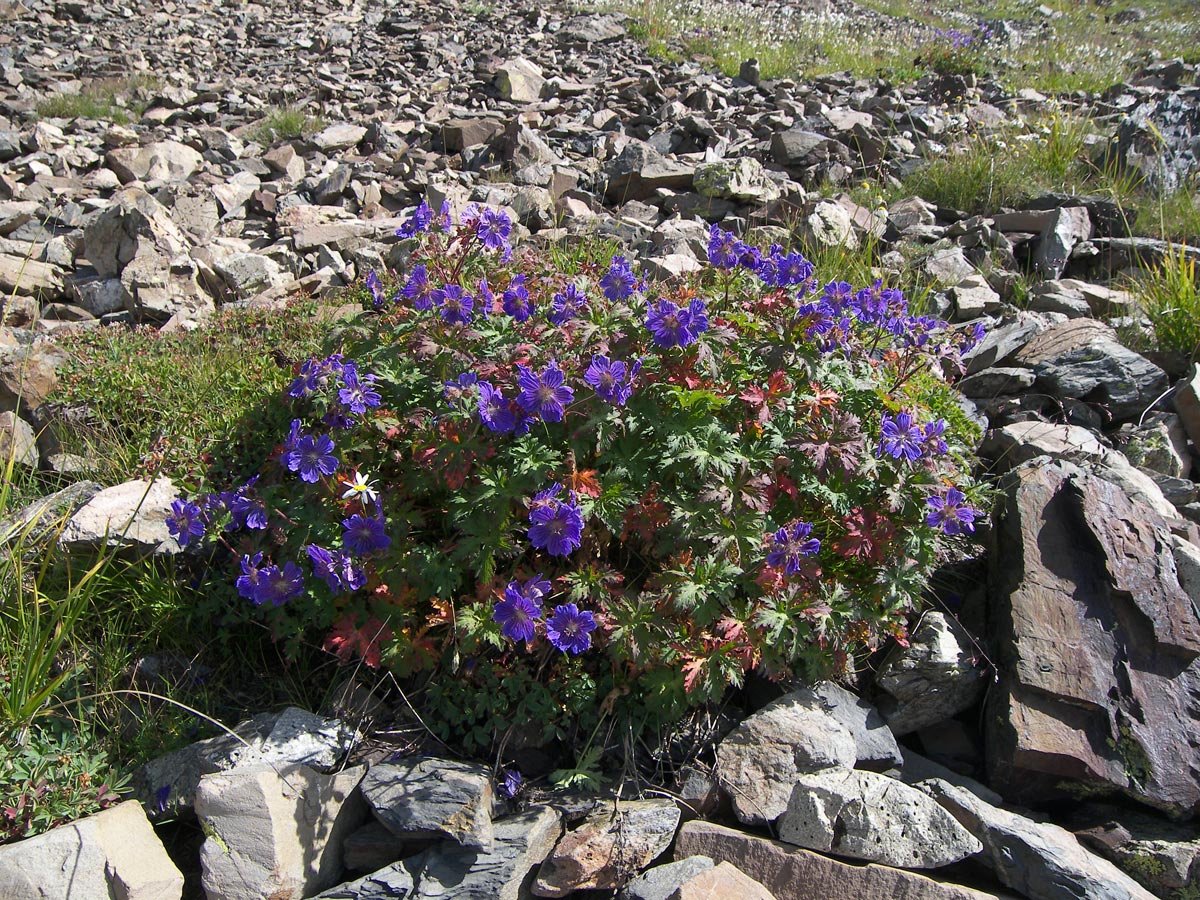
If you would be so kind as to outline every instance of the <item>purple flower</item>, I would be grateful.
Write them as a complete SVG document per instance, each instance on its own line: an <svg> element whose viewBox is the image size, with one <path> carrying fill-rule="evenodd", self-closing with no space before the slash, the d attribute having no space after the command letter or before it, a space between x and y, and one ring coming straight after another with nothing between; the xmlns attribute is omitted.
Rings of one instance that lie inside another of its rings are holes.
<svg viewBox="0 0 1200 900"><path fill-rule="evenodd" d="M323 476L329 476L335 473L339 464L338 458L332 454L335 448L333 440L327 435L316 437L305 435L299 440L295 450L287 455L287 468L291 471L299 473L301 480L310 483L315 483Z"/></svg>
<svg viewBox="0 0 1200 900"><path fill-rule="evenodd" d="M385 521L380 511L376 516L369 517L361 514L354 514L343 521L343 543L346 549L358 555L365 555L378 550L386 549L391 544L391 539L385 532Z"/></svg>
<svg viewBox="0 0 1200 900"><path fill-rule="evenodd" d="M260 566L263 556L262 551L252 556L244 555L240 561L240 565L242 574L236 579L235 585L240 596L253 601L257 593L260 577Z"/></svg>
<svg viewBox="0 0 1200 900"><path fill-rule="evenodd" d="M574 603L556 606L554 613L546 620L546 637L556 649L573 655L577 655L589 649L591 645L590 633L596 629L597 625L593 614L589 611L580 611Z"/></svg>
<svg viewBox="0 0 1200 900"><path fill-rule="evenodd" d="M777 283L779 287L797 286L801 288L801 293L805 293L812 288L813 266L801 253L790 253L780 259L777 265Z"/></svg>
<svg viewBox="0 0 1200 900"><path fill-rule="evenodd" d="M636 283L636 279L629 264L623 255L613 255L608 273L601 279L600 284L603 295L611 302L615 302L626 299L634 293Z"/></svg>
<svg viewBox="0 0 1200 900"><path fill-rule="evenodd" d="M478 383L478 378L476 374L472 372L462 372L455 380L444 382L444 394L447 399L455 399L461 396L472 387Z"/></svg>
<svg viewBox="0 0 1200 900"><path fill-rule="evenodd" d="M432 291L428 281L428 271L426 266L422 264L414 267L401 291L402 296L407 299L415 310L429 310L433 303Z"/></svg>
<svg viewBox="0 0 1200 900"><path fill-rule="evenodd" d="M247 496L258 479L257 475L252 477L242 486L235 491L223 492L219 495L220 501L228 510L231 516L230 528L247 528L257 530L265 529L268 524L266 509L262 502Z"/></svg>
<svg viewBox="0 0 1200 900"><path fill-rule="evenodd" d="M503 768L500 773L502 777L501 782L498 786L499 792L507 798L511 800L521 791L523 784L523 778L520 772L515 769Z"/></svg>
<svg viewBox="0 0 1200 900"><path fill-rule="evenodd" d="M180 548L187 547L192 540L202 538L206 531L206 516L204 510L194 502L177 499L171 503L171 513L166 517L165 522L169 532L176 540Z"/></svg>
<svg viewBox="0 0 1200 900"><path fill-rule="evenodd" d="M877 456L889 455L896 459L903 457L911 461L919 459L923 452L925 436L920 427L915 424L910 413L901 412L892 417L885 417L881 425L881 437Z"/></svg>
<svg viewBox="0 0 1200 900"><path fill-rule="evenodd" d="M519 386L522 392L518 398L519 405L529 414L535 416L539 415L546 422L562 422L566 405L572 401L574 396L573 389L564 384L565 375L552 360L538 375L526 366L519 365Z"/></svg>
<svg viewBox="0 0 1200 900"><path fill-rule="evenodd" d="M570 492L568 500L564 502L556 499L562 488L561 484L538 493L530 505L528 538L535 548L544 549L552 556L566 556L580 546L584 521L574 492Z"/></svg>
<svg viewBox="0 0 1200 900"><path fill-rule="evenodd" d="M663 299L657 302L650 310L646 319L646 326L652 333L654 342L658 347L669 348L675 346L683 347L697 340L699 334L707 330L708 324L704 302L698 299L692 301L688 307L680 308L673 301Z"/></svg>
<svg viewBox="0 0 1200 900"><path fill-rule="evenodd" d="M557 326L563 326L579 312L587 303L587 296L574 284L568 284L563 292L555 294L553 298L552 311L548 317L550 322Z"/></svg>
<svg viewBox="0 0 1200 900"><path fill-rule="evenodd" d="M711 264L719 268L731 269L738 265L746 248L744 244L740 241L730 232L723 231L715 222L711 227L707 251L708 258Z"/></svg>
<svg viewBox="0 0 1200 900"><path fill-rule="evenodd" d="M512 225L510 218L505 212L490 209L484 209L479 219L477 232L482 243L485 248L492 251L501 251L507 254L511 254L511 247L509 241Z"/></svg>
<svg viewBox="0 0 1200 900"><path fill-rule="evenodd" d="M631 385L632 377L623 361L610 361L606 355L598 354L593 357L592 362L584 376L585 383L592 387L596 394L605 401L619 406L624 405L631 395Z"/></svg>
<svg viewBox="0 0 1200 900"><path fill-rule="evenodd" d="M331 374L340 372L342 368L342 354L334 354L323 360L308 359L301 367L298 377L292 381L286 393L293 398L302 398L322 388L326 385Z"/></svg>
<svg viewBox="0 0 1200 900"><path fill-rule="evenodd" d="M838 312L852 300L854 294L852 285L844 281L838 281L825 284L822 300L827 303L832 310Z"/></svg>
<svg viewBox="0 0 1200 900"><path fill-rule="evenodd" d="M948 453L948 447L943 437L947 423L944 418L925 424L923 431L924 447L929 453L938 455Z"/></svg>
<svg viewBox="0 0 1200 900"><path fill-rule="evenodd" d="M775 546L767 556L767 565L776 568L784 567L785 574L794 575L801 571L801 557L816 555L820 548L820 540L811 537L812 524L803 522L795 522L791 528L780 528L774 535Z"/></svg>
<svg viewBox="0 0 1200 900"><path fill-rule="evenodd" d="M966 505L966 495L958 489L951 487L942 495L933 495L927 498L926 502L931 511L927 514L926 523L930 527L939 528L947 535L953 536L966 532L975 532L974 521L978 511Z"/></svg>
<svg viewBox="0 0 1200 900"><path fill-rule="evenodd" d="M378 392L374 389L375 376L368 374L360 378L356 364L348 361L343 368L342 377L345 387L339 390L338 398L340 403L348 408L350 412L360 415L366 412L367 407L380 407L381 398Z"/></svg>
<svg viewBox="0 0 1200 900"><path fill-rule="evenodd" d="M513 641L531 641L535 633L535 624L542 614L541 600L547 595L550 589L550 584L539 576L527 581L523 587L514 580L506 587L504 599L495 604L493 612L493 620L501 625L501 633Z"/></svg>
<svg viewBox="0 0 1200 900"><path fill-rule="evenodd" d="M169 797L171 792L171 785L167 784L158 788L155 793L155 811L162 814L166 811Z"/></svg>
<svg viewBox="0 0 1200 900"><path fill-rule="evenodd" d="M365 281L365 285L371 294L373 306L376 310L384 304L384 297L381 282L373 269L369 271Z"/></svg>
<svg viewBox="0 0 1200 900"><path fill-rule="evenodd" d="M482 423L491 431L501 433L510 433L516 430L518 423L517 414L509 400L504 397L501 391L495 388L489 382L479 382L479 412Z"/></svg>
<svg viewBox="0 0 1200 900"><path fill-rule="evenodd" d="M433 213L426 200L421 202L411 216L396 230L396 235L403 238L410 238L427 230L432 222Z"/></svg>
<svg viewBox="0 0 1200 900"><path fill-rule="evenodd" d="M494 301L494 295L489 286L486 276L480 279L477 288L477 293L479 301L478 308L481 315L484 319L488 319L490 309Z"/></svg>
<svg viewBox="0 0 1200 900"><path fill-rule="evenodd" d="M504 311L518 322L525 322L533 312L533 307L529 299L529 293L525 285L525 274L519 274L513 277L508 288L503 292L502 303Z"/></svg>
<svg viewBox="0 0 1200 900"><path fill-rule="evenodd" d="M344 590L354 591L362 587L366 582L366 576L362 571L354 566L352 557L344 551L330 551L312 543L305 549L312 563L314 576L323 580L336 595Z"/></svg>
<svg viewBox="0 0 1200 900"><path fill-rule="evenodd" d="M450 284L441 289L434 290L431 295L434 304L440 308L441 317L447 324L466 324L472 319L473 300L472 296L465 293L461 286Z"/></svg>
<svg viewBox="0 0 1200 900"><path fill-rule="evenodd" d="M285 564L282 569L275 565L265 566L258 570L258 581L251 599L255 606L260 606L267 603L277 608L303 592L304 584L302 571L295 563L289 560Z"/></svg>

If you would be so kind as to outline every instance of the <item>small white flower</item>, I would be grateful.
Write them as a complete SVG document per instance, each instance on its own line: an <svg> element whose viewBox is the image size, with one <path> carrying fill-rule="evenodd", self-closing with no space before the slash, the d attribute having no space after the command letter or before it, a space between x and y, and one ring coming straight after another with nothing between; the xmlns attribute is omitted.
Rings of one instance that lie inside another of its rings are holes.
<svg viewBox="0 0 1200 900"><path fill-rule="evenodd" d="M367 475L360 472L356 472L352 481L344 479L343 484L348 485L348 489L342 494L342 499L363 498L369 502L374 502L378 496Z"/></svg>

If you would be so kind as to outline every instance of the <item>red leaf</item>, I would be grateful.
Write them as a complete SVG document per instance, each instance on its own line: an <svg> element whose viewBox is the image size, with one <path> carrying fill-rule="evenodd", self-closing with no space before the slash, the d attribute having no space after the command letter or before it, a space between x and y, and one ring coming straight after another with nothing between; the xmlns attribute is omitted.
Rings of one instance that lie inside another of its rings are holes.
<svg viewBox="0 0 1200 900"><path fill-rule="evenodd" d="M354 655L360 656L366 665L372 668L378 668L380 661L380 643L392 639L391 629L375 617L369 617L363 627L355 628L357 616L346 614L336 623L324 642L323 649L334 654L344 663L349 662Z"/></svg>

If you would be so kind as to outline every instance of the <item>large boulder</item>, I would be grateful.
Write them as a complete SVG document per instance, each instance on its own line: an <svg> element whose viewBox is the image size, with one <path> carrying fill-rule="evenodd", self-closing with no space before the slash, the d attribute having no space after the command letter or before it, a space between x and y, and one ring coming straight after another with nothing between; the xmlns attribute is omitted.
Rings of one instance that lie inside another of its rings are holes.
<svg viewBox="0 0 1200 900"><path fill-rule="evenodd" d="M493 790L489 773L484 766L431 757L418 757L374 766L363 781L362 792L378 819L398 838L448 837L462 845L490 852L494 841L491 817L493 802Z"/></svg>
<svg viewBox="0 0 1200 900"><path fill-rule="evenodd" d="M133 480L100 491L69 519L59 537L59 545L68 550L87 550L101 545L163 552L178 551L178 546L165 525L172 503L180 495L169 479L161 477L152 482Z"/></svg>
<svg viewBox="0 0 1200 900"><path fill-rule="evenodd" d="M128 263L139 255L151 252L169 259L186 252L189 244L182 232L172 219L167 209L142 188L127 188L115 195L109 207L88 224L84 232L84 254L100 276L116 277Z"/></svg>
<svg viewBox="0 0 1200 900"><path fill-rule="evenodd" d="M122 183L137 181L185 181L203 166L203 158L200 153L190 147L172 140L166 140L139 147L120 147L109 151L105 160L106 166L116 174Z"/></svg>
<svg viewBox="0 0 1200 900"><path fill-rule="evenodd" d="M1043 802L1068 790L1123 794L1178 816L1191 816L1200 808L1200 720L1194 715L1200 692L1200 616L1179 584L1168 523L1152 508L1127 496L1121 488L1068 462L1039 460L1011 471L1000 481L1001 501L995 519L989 600L1000 682L990 694L986 744L992 786L1009 797L1031 803Z"/></svg>

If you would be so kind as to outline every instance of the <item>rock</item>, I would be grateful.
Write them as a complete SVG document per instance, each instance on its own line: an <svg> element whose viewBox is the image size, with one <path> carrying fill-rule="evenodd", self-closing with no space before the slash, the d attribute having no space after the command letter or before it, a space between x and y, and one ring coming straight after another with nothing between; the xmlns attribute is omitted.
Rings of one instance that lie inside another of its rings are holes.
<svg viewBox="0 0 1200 900"><path fill-rule="evenodd" d="M790 695L802 702L819 706L851 734L855 742L856 766L879 771L902 766L903 756L892 732L881 716L870 703L836 684L828 681L796 690Z"/></svg>
<svg viewBox="0 0 1200 900"><path fill-rule="evenodd" d="M129 188L115 195L110 206L88 225L84 233L84 254L102 278L117 276L127 264L137 256L152 253L168 259L187 253L188 242L165 208L141 188Z"/></svg>
<svg viewBox="0 0 1200 900"><path fill-rule="evenodd" d="M953 863L979 852L983 846L927 796L899 781L877 773L855 770L827 770L798 776L787 810L778 822L779 839L813 850L905 868L935 868Z"/></svg>
<svg viewBox="0 0 1200 900"><path fill-rule="evenodd" d="M922 784L930 795L982 842L984 850L980 859L993 870L1000 881L1032 900L1153 900L1153 896L1109 862L1086 851L1071 833L1057 826L1039 823L1004 809L992 806L964 789L939 780Z"/></svg>
<svg viewBox="0 0 1200 900"><path fill-rule="evenodd" d="M0 289L6 294L16 293L21 295L46 299L57 299L66 296L66 284L63 271L59 266L29 258L0 253ZM8 316L3 313L8 298L0 298L0 319L8 320Z"/></svg>
<svg viewBox="0 0 1200 900"><path fill-rule="evenodd" d="M357 732L336 719L322 717L294 707L289 707L278 713L263 713L239 724L232 731L196 743L146 763L134 773L130 788L154 818L175 818L191 810L197 786L204 775L227 771L244 765L271 764L282 767L301 765L321 770L332 770L359 739Z"/></svg>
<svg viewBox="0 0 1200 900"><path fill-rule="evenodd" d="M184 253L170 258L155 252L147 252L136 256L122 269L120 279L124 294L126 307L138 321L162 322L179 315L195 319L204 318L215 310L215 302L201 287L199 281L200 269L194 260Z"/></svg>
<svg viewBox="0 0 1200 900"><path fill-rule="evenodd" d="M730 863L724 861L719 864L694 875L680 885L670 896L669 900L716 900L716 898L744 898L744 900L776 900L775 896L763 885L742 872Z"/></svg>
<svg viewBox="0 0 1200 900"><path fill-rule="evenodd" d="M366 769L362 765L327 776L304 766L280 768L270 764L258 764L203 776L196 791L195 811L207 837L201 848L202 882L208 900L259 900L264 897L305 898L336 883L342 869L340 850L342 839L366 817L365 807L355 790Z"/></svg>
<svg viewBox="0 0 1200 900"><path fill-rule="evenodd" d="M795 168L811 166L831 160L849 162L850 157L848 148L840 142L825 135L798 128L794 128L774 134L771 143L771 154L774 161L786 167Z"/></svg>
<svg viewBox="0 0 1200 900"><path fill-rule="evenodd" d="M115 172L123 185L134 181L152 181L171 182L186 181L201 168L203 161L201 154L187 146L171 140L167 140L140 147L121 147L109 151L105 159L106 166Z"/></svg>
<svg viewBox="0 0 1200 900"><path fill-rule="evenodd" d="M562 817L556 810L543 806L494 822L494 847L489 853L444 842L428 852L418 873L417 898L452 897L456 900L519 900L528 896L527 877L551 852L562 833Z"/></svg>
<svg viewBox="0 0 1200 900"><path fill-rule="evenodd" d="M1044 354L1043 359L1034 366L1039 385L1053 396L1061 398L1073 398L1105 406L1116 422L1141 417L1165 391L1168 385L1166 373L1148 360L1117 342L1103 339L1053 355Z"/></svg>
<svg viewBox="0 0 1200 900"><path fill-rule="evenodd" d="M25 469L36 470L39 464L39 456L36 438L32 427L12 411L0 412L0 471L5 471L9 464Z"/></svg>
<svg viewBox="0 0 1200 900"><path fill-rule="evenodd" d="M52 345L45 343L36 343L30 346L0 353L0 411L16 411L24 415L39 409L58 387L57 369L64 359Z"/></svg>
<svg viewBox="0 0 1200 900"><path fill-rule="evenodd" d="M714 867L713 859L702 856L692 856L678 861L652 867L644 872L624 887L618 895L618 900L667 900L679 886L697 874Z"/></svg>
<svg viewBox="0 0 1200 900"><path fill-rule="evenodd" d="M400 862L353 881L334 887L315 896L320 900L409 900L416 896L416 881L407 867L408 862ZM418 856L412 862L418 866L423 858Z"/></svg>
<svg viewBox="0 0 1200 900"><path fill-rule="evenodd" d="M1033 261L1035 270L1044 278L1060 278L1075 245L1091 238L1093 231L1087 208L1083 206L1058 207L1051 215L1044 226L1037 243Z"/></svg>
<svg viewBox="0 0 1200 900"><path fill-rule="evenodd" d="M1132 810L1089 804L1071 815L1072 826L1081 844L1107 859L1156 896L1179 898L1200 890L1200 837L1192 827L1167 823L1155 818Z"/></svg>
<svg viewBox="0 0 1200 900"><path fill-rule="evenodd" d="M690 190L693 186L695 170L693 166L664 158L647 144L639 141L630 141L624 150L606 167L607 180L606 195L611 202L619 204L629 200L643 200L653 197L657 189L680 190Z"/></svg>
<svg viewBox="0 0 1200 900"><path fill-rule="evenodd" d="M276 261L270 257L255 253L240 253L214 261L214 268L224 280L237 299L248 299L264 291L284 285L292 280L290 274L284 272Z"/></svg>
<svg viewBox="0 0 1200 900"><path fill-rule="evenodd" d="M293 183L298 183L306 176L307 167L303 157L292 144L281 144L263 155L263 161L274 171L284 175L287 180Z"/></svg>
<svg viewBox="0 0 1200 900"><path fill-rule="evenodd" d="M161 477L150 483L140 480L133 480L101 491L70 518L59 535L59 543L65 550L87 550L100 546L133 548L158 552L168 552L179 549L165 526L171 503L180 495L169 479Z"/></svg>
<svg viewBox="0 0 1200 900"><path fill-rule="evenodd" d="M534 896L555 898L565 896L576 890L617 888L660 855L672 844L680 817L679 808L671 801L661 800L618 801L612 809L605 808L588 816L583 823L562 838L540 868L532 889Z"/></svg>
<svg viewBox="0 0 1200 900"><path fill-rule="evenodd" d="M957 384L959 391L966 397L977 400L988 400L1003 396L1012 396L1020 394L1035 384L1036 377L1031 370L1023 368L996 366L979 371L960 380Z"/></svg>
<svg viewBox="0 0 1200 900"><path fill-rule="evenodd" d="M998 900L998 895L936 880L925 875L876 864L861 865L845 863L811 851L706 822L694 821L684 824L677 837L674 852L677 859L700 854L721 862L729 862L767 888L780 900L898 900Z"/></svg>
<svg viewBox="0 0 1200 900"><path fill-rule="evenodd" d="M1200 604L1200 549L1194 544L1174 534L1171 537L1172 550L1175 562L1180 587L1194 604Z"/></svg>
<svg viewBox="0 0 1200 900"><path fill-rule="evenodd" d="M530 103L538 101L546 84L542 69L531 61L518 57L504 63L496 69L495 84L502 98L519 103Z"/></svg>
<svg viewBox="0 0 1200 900"><path fill-rule="evenodd" d="M1191 471L1191 463L1177 418L1169 417L1174 421L1153 421L1134 430L1122 451L1132 464L1143 469L1148 469L1172 478L1182 478Z"/></svg>
<svg viewBox="0 0 1200 900"><path fill-rule="evenodd" d="M1007 320L988 328L983 340L962 357L967 367L967 373L972 374L994 366L1005 364L1041 331L1045 328L1046 322L1042 317L1020 311L1014 319Z"/></svg>
<svg viewBox="0 0 1200 900"><path fill-rule="evenodd" d="M1200 453L1200 364L1194 364L1188 374L1177 387L1174 398L1174 405L1180 419L1181 424L1188 436L1194 452Z"/></svg>
<svg viewBox="0 0 1200 900"><path fill-rule="evenodd" d="M798 775L827 768L852 768L857 759L857 748L851 732L825 709L823 701L808 694L794 693L781 697L747 718L721 742L717 749L717 777L723 788L730 796L737 819L747 824L760 824L774 820L786 810Z"/></svg>
<svg viewBox="0 0 1200 900"><path fill-rule="evenodd" d="M779 188L766 174L761 163L751 157L741 157L735 160L720 160L699 166L695 169L693 183L696 191L704 196L746 203L765 203L778 199L781 193Z"/></svg>
<svg viewBox="0 0 1200 900"><path fill-rule="evenodd" d="M961 247L956 246L935 250L926 256L921 263L921 267L926 274L933 278L949 284L957 284L976 274L974 266L967 260Z"/></svg>
<svg viewBox="0 0 1200 900"><path fill-rule="evenodd" d="M1032 462L1007 473L1000 481L1002 498L994 523L989 605L1000 682L989 696L986 737L990 783L1008 798L1043 803L1070 784L1095 793L1119 793L1185 818L1200 807L1200 779L1193 747L1200 746L1200 723L1191 713L1190 699L1200 690L1200 620L1179 585L1167 521L1142 502L1129 499L1121 489L1066 462Z"/></svg>
<svg viewBox="0 0 1200 900"><path fill-rule="evenodd" d="M1162 96L1151 94L1129 111L1119 125L1116 136L1116 159L1125 167L1133 169L1145 178L1149 188L1168 194L1187 184L1200 167L1196 145L1200 130L1200 108L1195 91L1171 91Z"/></svg>
<svg viewBox="0 0 1200 900"><path fill-rule="evenodd" d="M810 243L828 247L843 247L849 250L856 250L859 246L859 240L854 222L849 213L841 204L831 200L818 200L800 223L799 229L803 240Z"/></svg>
<svg viewBox="0 0 1200 900"><path fill-rule="evenodd" d="M108 900L115 897L125 900L180 900L185 879L170 859L138 803L129 801L20 842L0 846L0 900L29 900L33 898L70 898L74 900Z"/></svg>
<svg viewBox="0 0 1200 900"><path fill-rule="evenodd" d="M955 304L955 321L967 322L998 311L1000 307L1000 297L981 275L972 275L951 288L950 294Z"/></svg>
<svg viewBox="0 0 1200 900"><path fill-rule="evenodd" d="M319 150L324 153L329 153L339 150L343 150L355 147L366 137L367 129L362 126L343 122L330 125L311 137L311 143Z"/></svg>
<svg viewBox="0 0 1200 900"><path fill-rule="evenodd" d="M464 148L482 144L487 144L505 131L504 122L494 118L470 118L468 119L450 119L441 126L443 144L447 153L460 153Z"/></svg>
<svg viewBox="0 0 1200 900"><path fill-rule="evenodd" d="M362 793L380 821L398 837L409 838L445 835L465 846L490 852L493 842L492 816L493 790L488 770L483 766L430 757L419 757L373 766L361 785Z"/></svg>
<svg viewBox="0 0 1200 900"><path fill-rule="evenodd" d="M81 277L77 275L68 282L75 303L96 317L124 309L124 289L119 278Z"/></svg>
<svg viewBox="0 0 1200 900"><path fill-rule="evenodd" d="M986 685L979 664L976 646L959 623L939 611L924 612L917 626L910 634L908 647L897 645L888 653L876 674L876 684L888 696L880 704L880 710L894 734L904 735L952 717L974 705L980 698Z"/></svg>

